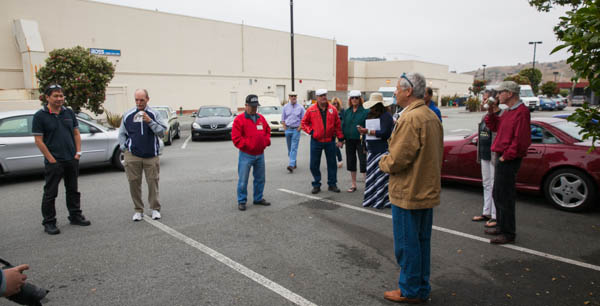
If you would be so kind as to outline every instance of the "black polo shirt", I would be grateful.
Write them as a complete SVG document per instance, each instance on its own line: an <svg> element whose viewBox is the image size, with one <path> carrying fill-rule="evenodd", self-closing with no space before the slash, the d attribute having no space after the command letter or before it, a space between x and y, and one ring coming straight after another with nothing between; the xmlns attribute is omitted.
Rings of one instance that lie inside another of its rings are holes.
<svg viewBox="0 0 600 306"><path fill-rule="evenodd" d="M74 129L78 127L78 122L73 111L63 106L59 114L51 113L47 106L45 106L34 114L32 125L32 135L43 136L43 141L54 158L58 161L69 161L74 159L76 152L74 137ZM45 158L45 163L49 162Z"/></svg>

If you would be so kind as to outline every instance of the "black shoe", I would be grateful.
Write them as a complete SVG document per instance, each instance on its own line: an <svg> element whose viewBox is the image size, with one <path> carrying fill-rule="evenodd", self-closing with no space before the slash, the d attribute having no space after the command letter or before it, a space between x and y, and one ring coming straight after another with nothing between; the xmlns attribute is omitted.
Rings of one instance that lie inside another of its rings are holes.
<svg viewBox="0 0 600 306"><path fill-rule="evenodd" d="M312 191L311 192L312 194L316 194L320 192L321 191L320 187L313 187Z"/></svg>
<svg viewBox="0 0 600 306"><path fill-rule="evenodd" d="M289 173L293 173L293 167L289 166L287 166L287 171L288 169Z"/></svg>
<svg viewBox="0 0 600 306"><path fill-rule="evenodd" d="M74 216L69 216L68 218L70 222L70 224L75 225L83 226L87 226L91 225L91 223L88 219L87 221L83 215L76 215Z"/></svg>
<svg viewBox="0 0 600 306"><path fill-rule="evenodd" d="M245 211L246 209L246 204L244 203L239 203L238 205L238 209L241 211Z"/></svg>
<svg viewBox="0 0 600 306"><path fill-rule="evenodd" d="M263 200L257 202L253 202L254 205L259 205L268 206L272 204L264 199L261 199Z"/></svg>
<svg viewBox="0 0 600 306"><path fill-rule="evenodd" d="M55 235L60 233L60 231L56 226L54 223L46 223L48 224L44 224L44 231L50 235Z"/></svg>
<svg viewBox="0 0 600 306"><path fill-rule="evenodd" d="M340 189L336 186L330 186L329 185L328 190L332 192L340 193Z"/></svg>

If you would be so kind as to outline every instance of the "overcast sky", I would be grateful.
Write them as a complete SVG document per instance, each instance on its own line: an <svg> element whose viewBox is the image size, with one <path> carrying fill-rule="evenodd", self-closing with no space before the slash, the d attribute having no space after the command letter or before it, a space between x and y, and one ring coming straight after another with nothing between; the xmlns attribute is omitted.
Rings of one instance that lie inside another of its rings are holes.
<svg viewBox="0 0 600 306"><path fill-rule="evenodd" d="M558 43L552 30L566 10L562 8L557 8L548 13L541 13L530 7L527 0L369 0L365 1L345 0L295 0L294 5L294 33L334 39L340 44L349 46L349 57L364 57L368 56L385 57L389 60L399 60L412 59L449 65L450 70L461 72L475 70L485 63L488 67L511 65L533 61L533 47L528 41L544 41L537 47L536 62L558 61L569 57L565 51L550 55L551 51ZM97 0L103 2L224 21L286 31L290 31L290 9L288 0Z"/></svg>

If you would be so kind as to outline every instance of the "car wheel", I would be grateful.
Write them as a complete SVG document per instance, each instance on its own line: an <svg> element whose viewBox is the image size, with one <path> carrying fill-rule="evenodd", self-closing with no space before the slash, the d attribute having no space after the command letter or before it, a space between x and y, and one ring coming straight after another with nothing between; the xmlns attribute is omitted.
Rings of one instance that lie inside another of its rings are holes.
<svg viewBox="0 0 600 306"><path fill-rule="evenodd" d="M167 146L172 144L172 135L171 130L170 130L167 135L167 141L163 143L166 145L167 145Z"/></svg>
<svg viewBox="0 0 600 306"><path fill-rule="evenodd" d="M175 134L174 139L180 139L180 127L178 124L176 131L176 136Z"/></svg>
<svg viewBox="0 0 600 306"><path fill-rule="evenodd" d="M124 152L118 148L114 151L112 159L112 165L117 169L120 171L124 171Z"/></svg>
<svg viewBox="0 0 600 306"><path fill-rule="evenodd" d="M585 172L575 169L566 168L559 169L551 173L546 179L543 190L546 197L556 208L567 211L574 212L584 211L593 205L596 194L596 187Z"/></svg>

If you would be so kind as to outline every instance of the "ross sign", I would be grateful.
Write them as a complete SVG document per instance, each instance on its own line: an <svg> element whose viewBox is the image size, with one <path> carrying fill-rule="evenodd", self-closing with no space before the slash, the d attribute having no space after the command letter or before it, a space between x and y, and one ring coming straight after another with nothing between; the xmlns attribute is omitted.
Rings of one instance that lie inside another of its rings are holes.
<svg viewBox="0 0 600 306"><path fill-rule="evenodd" d="M106 49L90 48L90 54L95 55L115 56L121 56L121 50L110 49Z"/></svg>

